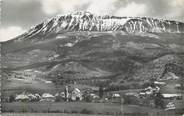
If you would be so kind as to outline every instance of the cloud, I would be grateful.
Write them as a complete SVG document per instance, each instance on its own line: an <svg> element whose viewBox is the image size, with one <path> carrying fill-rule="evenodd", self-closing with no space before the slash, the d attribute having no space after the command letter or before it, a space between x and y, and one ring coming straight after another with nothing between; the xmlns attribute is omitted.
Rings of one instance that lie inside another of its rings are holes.
<svg viewBox="0 0 184 116"><path fill-rule="evenodd" d="M126 6L121 8L116 11L115 15L120 16L141 16L146 14L146 10L147 8L145 4L140 4L133 2L130 3L126 5Z"/></svg>
<svg viewBox="0 0 184 116"><path fill-rule="evenodd" d="M144 4L136 3L134 2L126 3L126 6L124 5L117 7L116 4L121 1L117 0L62 0L62 2L59 0L41 0L42 8L45 13L49 15L61 13L66 13L73 12L77 10L81 10L88 11L92 13L94 13L98 15L103 15L108 14L113 15L111 14L120 15L132 16L143 15L146 11L146 5Z"/></svg>
<svg viewBox="0 0 184 116"><path fill-rule="evenodd" d="M113 15L111 14L116 15L135 16L142 15L146 13L146 5L143 3L128 2L116 0L62 0L62 2L59 0L41 0L42 8L45 13L49 15L60 13L66 13L73 12L77 10L83 10L87 11L100 15L108 14ZM119 2L123 3L127 3L117 7L117 3L119 3Z"/></svg>
<svg viewBox="0 0 184 116"><path fill-rule="evenodd" d="M63 1L59 0L40 0L42 7L43 10L46 14L51 15L51 14L64 13L72 12L78 8L76 7L81 7L81 6L86 4L91 0L61 0Z"/></svg>
<svg viewBox="0 0 184 116"><path fill-rule="evenodd" d="M0 41L3 42L1 41L6 41L11 39L23 33L24 32L26 31L24 30L20 27L16 26L10 26L12 27L2 28L0 30Z"/></svg>
<svg viewBox="0 0 184 116"><path fill-rule="evenodd" d="M177 19L182 19L184 16L184 12L183 14L184 8L184 0L172 0L174 1L166 0L61 0L40 0L41 7L43 11L46 15L52 16L58 14L64 14L82 10L84 11L88 11L99 15L110 14L108 15L128 16L145 16L162 18Z"/></svg>
<svg viewBox="0 0 184 116"><path fill-rule="evenodd" d="M61 0L41 0L42 8L45 13L49 15L60 13L66 13L73 12L77 10L83 10L91 12L97 14L107 14L111 13L116 9L114 5L115 2L119 0L62 0L62 3Z"/></svg>
<svg viewBox="0 0 184 116"><path fill-rule="evenodd" d="M114 14L112 13L118 8L115 7L115 3L119 0L91 0L89 5L87 9L87 11L100 15L110 14Z"/></svg>
<svg viewBox="0 0 184 116"><path fill-rule="evenodd" d="M170 2L173 7L183 7L184 5L184 0L175 0L171 2Z"/></svg>
<svg viewBox="0 0 184 116"><path fill-rule="evenodd" d="M169 2L170 10L170 12L164 16L168 17L174 17L175 18L184 17L184 12L183 14L184 8L184 0L175 0L171 2Z"/></svg>
<svg viewBox="0 0 184 116"><path fill-rule="evenodd" d="M1 27L8 27L13 26L15 25L23 28L26 29L39 23L49 17L49 16L44 13L41 7L43 5L41 5L39 0L18 0L14 1L10 0L3 0L2 11L2 15L1 20L2 24Z"/></svg>

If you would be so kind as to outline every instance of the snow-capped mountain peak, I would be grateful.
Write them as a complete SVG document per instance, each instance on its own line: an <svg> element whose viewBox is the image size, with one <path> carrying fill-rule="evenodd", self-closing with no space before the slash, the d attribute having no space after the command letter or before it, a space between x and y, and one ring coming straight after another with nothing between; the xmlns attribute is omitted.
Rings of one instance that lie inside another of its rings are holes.
<svg viewBox="0 0 184 116"><path fill-rule="evenodd" d="M61 33L67 31L122 31L128 33L147 33L145 32L152 33L183 33L184 31L184 23L175 21L173 21L158 19L143 17L121 17L105 15L103 16L98 16L93 14L89 12L77 12L73 13L64 15L58 15L55 17L47 20L31 28L29 31L22 35L25 38L36 37L34 36L39 37L38 36L43 38L48 35L53 34Z"/></svg>

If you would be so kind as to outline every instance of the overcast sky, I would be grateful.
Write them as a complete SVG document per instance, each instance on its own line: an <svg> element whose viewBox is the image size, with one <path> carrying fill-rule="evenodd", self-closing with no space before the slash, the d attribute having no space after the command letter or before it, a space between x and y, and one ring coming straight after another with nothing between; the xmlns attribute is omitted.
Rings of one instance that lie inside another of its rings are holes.
<svg viewBox="0 0 184 116"><path fill-rule="evenodd" d="M1 24L2 24L0 28L0 41L5 41L11 39L16 36L21 34L31 27L39 23L48 18L50 18L58 14L66 14L71 12L80 11L90 11L88 12L94 13L98 15L102 15L106 14L120 16L147 16L152 17L172 19L177 20L184 21L184 0L3 0L2 4L1 5Z"/></svg>

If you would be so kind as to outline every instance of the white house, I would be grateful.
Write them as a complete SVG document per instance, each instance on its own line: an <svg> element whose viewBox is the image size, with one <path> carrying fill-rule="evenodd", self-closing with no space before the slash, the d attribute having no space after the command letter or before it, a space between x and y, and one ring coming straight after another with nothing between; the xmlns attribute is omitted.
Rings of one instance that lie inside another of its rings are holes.
<svg viewBox="0 0 184 116"><path fill-rule="evenodd" d="M55 100L55 96L51 95L53 94L47 93L43 93L42 95L42 99L39 101L49 101L54 102Z"/></svg>
<svg viewBox="0 0 184 116"><path fill-rule="evenodd" d="M138 97L139 96L138 93L134 92L129 92L124 94L128 96L133 96ZM145 92L140 92L139 94L145 95Z"/></svg>
<svg viewBox="0 0 184 116"><path fill-rule="evenodd" d="M29 101L29 97L28 96L24 94L19 94L21 95L17 95L15 98L16 101Z"/></svg>
<svg viewBox="0 0 184 116"><path fill-rule="evenodd" d="M39 94L35 94L35 95L37 99L41 99L41 96Z"/></svg>
<svg viewBox="0 0 184 116"><path fill-rule="evenodd" d="M180 94L162 94L165 99L176 99L174 98L178 99L182 99L182 95Z"/></svg>
<svg viewBox="0 0 184 116"><path fill-rule="evenodd" d="M27 97L28 95L30 102L32 100L36 100L38 98L33 94L28 94Z"/></svg>
<svg viewBox="0 0 184 116"><path fill-rule="evenodd" d="M166 110L171 110L176 109L175 104L173 102L169 102L166 106L165 110L168 111Z"/></svg>
<svg viewBox="0 0 184 116"><path fill-rule="evenodd" d="M116 93L115 93L111 96L114 98L119 98L120 96L120 94Z"/></svg>
<svg viewBox="0 0 184 116"><path fill-rule="evenodd" d="M71 96L71 100L73 101L82 100L82 95L81 91L77 88L76 88L72 91Z"/></svg>
<svg viewBox="0 0 184 116"><path fill-rule="evenodd" d="M163 86L167 84L165 82L155 81L154 84L159 85L163 85Z"/></svg>
<svg viewBox="0 0 184 116"><path fill-rule="evenodd" d="M179 88L183 86L180 84L175 84L175 88Z"/></svg>
<svg viewBox="0 0 184 116"><path fill-rule="evenodd" d="M93 93L92 93L89 95L93 98L91 99L98 99L101 98L97 95Z"/></svg>

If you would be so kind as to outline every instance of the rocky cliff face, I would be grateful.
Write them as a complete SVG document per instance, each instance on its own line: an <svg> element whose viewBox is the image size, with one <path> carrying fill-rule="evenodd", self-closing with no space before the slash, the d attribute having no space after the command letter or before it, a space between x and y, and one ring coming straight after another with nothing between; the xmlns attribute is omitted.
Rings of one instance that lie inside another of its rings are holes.
<svg viewBox="0 0 184 116"><path fill-rule="evenodd" d="M64 15L59 15L53 18L47 20L33 27L28 31L22 35L18 37L19 39L24 38L28 38L33 37L40 36L43 38L48 35L51 34L62 33L68 31L122 31L128 33L147 33L145 32L152 33L184 33L184 23L180 22L158 19L143 17L125 17L107 16L109 15L101 16L97 16L88 12L76 12L76 13Z"/></svg>

